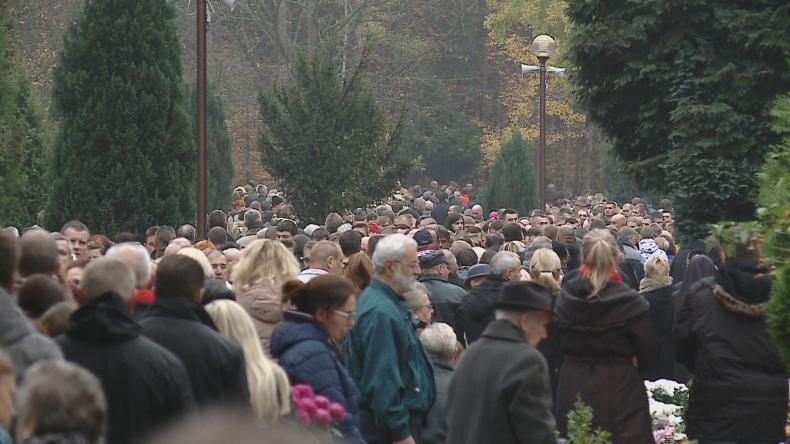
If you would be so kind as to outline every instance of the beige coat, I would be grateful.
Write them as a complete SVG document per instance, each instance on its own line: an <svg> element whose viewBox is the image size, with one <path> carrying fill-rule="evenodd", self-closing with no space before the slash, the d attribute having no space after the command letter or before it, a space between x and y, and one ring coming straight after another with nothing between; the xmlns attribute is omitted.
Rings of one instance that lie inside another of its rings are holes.
<svg viewBox="0 0 790 444"><path fill-rule="evenodd" d="M274 328L283 320L282 292L269 283L264 281L255 285L247 291L237 295L236 301L243 307L252 318L260 341L263 349L267 356L271 357L270 348L270 341Z"/></svg>

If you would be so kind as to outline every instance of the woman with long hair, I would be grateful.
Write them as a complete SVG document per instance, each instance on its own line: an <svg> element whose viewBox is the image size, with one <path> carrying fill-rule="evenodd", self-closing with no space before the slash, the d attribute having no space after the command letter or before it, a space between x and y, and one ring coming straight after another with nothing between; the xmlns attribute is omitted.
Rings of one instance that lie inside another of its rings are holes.
<svg viewBox="0 0 790 444"><path fill-rule="evenodd" d="M356 285L360 292L366 288L371 281L374 275L374 270L372 261L369 256L367 256L365 252L359 252L350 256L347 264L344 270L344 276Z"/></svg>
<svg viewBox="0 0 790 444"><path fill-rule="evenodd" d="M553 297L552 304L556 304L556 297L560 292L562 281L562 276L561 272L562 266L560 258L553 250L546 248L541 248L534 251L529 262L529 274L530 280L537 282L548 288ZM556 393L560 369L564 361L564 358L557 333L556 322L552 321L548 327L549 336L538 345L538 349L543 355L546 360L549 369L552 386L552 394Z"/></svg>
<svg viewBox="0 0 790 444"><path fill-rule="evenodd" d="M649 257L644 266L645 276L640 283L640 292L650 304L648 313L657 334L659 345L659 355L657 365L643 373L643 379L652 381L660 379L666 379L677 380L675 376L675 354L672 339L673 317L672 292L672 279L669 275L670 264L666 258L660 255Z"/></svg>
<svg viewBox="0 0 790 444"><path fill-rule="evenodd" d="M529 273L531 280L538 282L548 288L553 295L557 295L559 293L562 281L562 266L560 257L553 250L542 248L535 251L530 258L529 269Z"/></svg>
<svg viewBox="0 0 790 444"><path fill-rule="evenodd" d="M236 300L247 312L252 318L264 352L270 356L269 343L272 332L276 325L283 319L282 300L282 284L295 278L299 272L298 262L292 253L280 242L267 239L259 239L250 243L243 251L242 259L233 267L232 279L237 296Z"/></svg>
<svg viewBox="0 0 790 444"><path fill-rule="evenodd" d="M349 280L335 275L321 275L305 284L298 280L288 281L283 288L283 303L294 306L295 310L285 310L285 320L275 329L272 339L272 352L286 372L292 384L306 384L312 386L315 393L344 406L348 416L340 422L339 429L349 443L365 443L360 432L358 398L356 386L346 370L339 361L334 342L342 339L353 324L357 289Z"/></svg>
<svg viewBox="0 0 790 444"><path fill-rule="evenodd" d="M622 257L614 238L607 230L593 229L584 238L582 247L584 264L578 276L567 283L562 289L555 305L555 320L565 361L560 371L557 392L556 415L560 434L565 436L567 432L567 413L572 410L578 397L593 410L593 428L599 427L611 433L613 444L654 444L648 401L640 372L653 366L658 355L655 332L648 316L649 305L645 298L625 284L617 270Z"/></svg>
<svg viewBox="0 0 790 444"><path fill-rule="evenodd" d="M204 306L222 335L239 343L243 350L251 404L259 421L264 424L274 424L280 416L288 413L290 409L290 387L287 375L280 367L264 354L251 318L243 308L235 302L230 300L216 300Z"/></svg>

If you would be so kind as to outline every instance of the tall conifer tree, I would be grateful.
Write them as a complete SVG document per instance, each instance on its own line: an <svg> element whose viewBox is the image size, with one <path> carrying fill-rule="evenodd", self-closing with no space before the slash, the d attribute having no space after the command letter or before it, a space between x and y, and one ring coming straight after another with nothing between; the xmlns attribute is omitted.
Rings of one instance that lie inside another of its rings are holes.
<svg viewBox="0 0 790 444"><path fill-rule="evenodd" d="M53 75L53 108L59 123L50 170L50 188L46 213L46 225L53 230L69 219L79 219L96 231L111 234L124 230L141 233L152 224L174 225L195 220L195 201L196 151L188 109L188 91L182 79L181 50L177 36L174 9L164 0L87 0L81 13L64 35L64 49Z"/></svg>
<svg viewBox="0 0 790 444"><path fill-rule="evenodd" d="M503 208L512 208L518 210L520 214L527 214L538 206L536 177L534 171L534 163L530 156L530 148L517 129L508 140L502 144L500 152L495 163L489 171L489 178L483 193L482 199L486 208L492 210Z"/></svg>
<svg viewBox="0 0 790 444"><path fill-rule="evenodd" d="M22 64L15 61L16 57L9 44L2 19L3 7L0 6L0 226L12 225L22 228L36 223L36 215L43 207L45 198L44 177L48 155L47 145L40 115L31 95L30 85L21 69Z"/></svg>
<svg viewBox="0 0 790 444"><path fill-rule="evenodd" d="M215 88L209 83L207 94L206 112L207 128L207 203L209 211L216 209L228 210L232 194L232 182L234 174L234 167L232 159L232 143L226 126L224 107L221 98L215 94ZM194 134L197 138L197 89L193 86L190 111L192 118Z"/></svg>

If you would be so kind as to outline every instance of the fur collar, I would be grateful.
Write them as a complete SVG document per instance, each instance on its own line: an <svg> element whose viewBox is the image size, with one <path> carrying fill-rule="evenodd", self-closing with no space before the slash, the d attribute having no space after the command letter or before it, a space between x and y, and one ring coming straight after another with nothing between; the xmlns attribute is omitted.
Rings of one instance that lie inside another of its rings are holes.
<svg viewBox="0 0 790 444"><path fill-rule="evenodd" d="M764 302L752 304L744 302L736 298L725 290L722 286L717 284L713 286L713 293L726 309L732 313L748 317L757 318L765 318L768 302Z"/></svg>

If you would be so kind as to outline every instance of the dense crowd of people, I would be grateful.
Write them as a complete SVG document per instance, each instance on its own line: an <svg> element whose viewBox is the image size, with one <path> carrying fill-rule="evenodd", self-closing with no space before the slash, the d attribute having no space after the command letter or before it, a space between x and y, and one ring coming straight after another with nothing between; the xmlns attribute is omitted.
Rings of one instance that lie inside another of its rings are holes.
<svg viewBox="0 0 790 444"><path fill-rule="evenodd" d="M742 236L733 253L691 242L678 246L673 235L673 212L669 200L654 206L642 198L620 204L598 193L569 199L550 193L546 207L523 214L511 208L483 208L472 185L430 183L427 187L397 185L388 202L328 215L322 225L300 223L283 195L263 185L236 188L231 210L209 213L206 239L198 239L195 226L151 226L139 240L133 233L98 234L77 220L52 233L37 227L3 230L0 240L0 443L68 443L213 442L222 435L232 442L258 442L266 435L274 442L308 442L301 433L331 430L329 442L370 443L555 443L568 436L568 414L579 399L594 411L592 426L610 432L612 444L655 443L644 380L692 381L686 418L688 436L702 444L762 444L784 442L788 405L788 373L766 329L765 315L772 282L756 236ZM242 413L220 416L200 416L216 410ZM208 425L227 431L219 436Z"/></svg>

